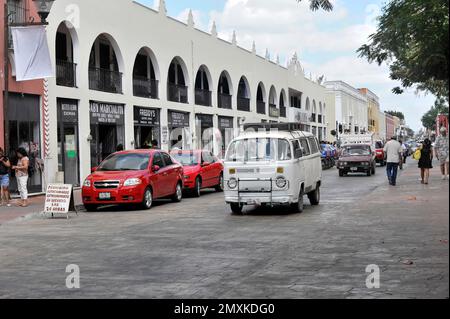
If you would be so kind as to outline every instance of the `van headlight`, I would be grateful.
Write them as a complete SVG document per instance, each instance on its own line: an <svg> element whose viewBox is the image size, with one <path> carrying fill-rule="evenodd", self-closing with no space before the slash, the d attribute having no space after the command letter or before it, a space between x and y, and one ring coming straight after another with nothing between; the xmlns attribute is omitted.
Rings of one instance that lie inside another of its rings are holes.
<svg viewBox="0 0 450 319"><path fill-rule="evenodd" d="M83 184L83 187L87 187L87 188L91 187L91 181L88 179L86 179Z"/></svg>
<svg viewBox="0 0 450 319"><path fill-rule="evenodd" d="M238 183L236 179L235 178L231 178L228 182L228 184L227 182L229 188L231 189L235 189L238 185Z"/></svg>
<svg viewBox="0 0 450 319"><path fill-rule="evenodd" d="M130 178L132 179L128 179L124 182L124 186L136 186L141 184L142 183L141 179L137 178Z"/></svg>
<svg viewBox="0 0 450 319"><path fill-rule="evenodd" d="M287 180L283 177L281 176L276 179L276 186L281 189L285 188L287 184Z"/></svg>

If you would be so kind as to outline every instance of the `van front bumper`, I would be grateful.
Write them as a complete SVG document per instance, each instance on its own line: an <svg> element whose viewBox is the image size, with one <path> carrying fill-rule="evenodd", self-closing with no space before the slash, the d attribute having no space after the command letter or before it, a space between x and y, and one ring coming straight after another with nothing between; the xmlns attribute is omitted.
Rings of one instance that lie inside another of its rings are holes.
<svg viewBox="0 0 450 319"><path fill-rule="evenodd" d="M285 204L286 205L294 203L294 196L292 195L281 194L259 193L240 193L239 196L237 192L229 192L231 193L225 192L225 200L227 204L233 203L237 203L247 205L251 205L272 204L281 205Z"/></svg>

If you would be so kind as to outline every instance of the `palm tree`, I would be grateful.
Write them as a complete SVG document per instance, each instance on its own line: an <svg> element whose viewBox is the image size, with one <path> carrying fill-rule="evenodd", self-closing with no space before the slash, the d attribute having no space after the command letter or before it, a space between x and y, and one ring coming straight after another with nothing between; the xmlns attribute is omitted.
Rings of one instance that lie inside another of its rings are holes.
<svg viewBox="0 0 450 319"><path fill-rule="evenodd" d="M310 2L310 7L312 11L316 11L320 9L322 9L326 11L331 11L333 10L333 6L330 0L309 0ZM303 0L297 0L299 2Z"/></svg>

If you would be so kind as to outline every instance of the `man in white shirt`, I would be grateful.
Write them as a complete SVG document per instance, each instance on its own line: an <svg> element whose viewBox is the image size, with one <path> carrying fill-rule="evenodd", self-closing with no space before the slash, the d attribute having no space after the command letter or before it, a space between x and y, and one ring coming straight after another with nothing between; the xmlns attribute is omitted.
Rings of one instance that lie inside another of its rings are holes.
<svg viewBox="0 0 450 319"><path fill-rule="evenodd" d="M387 159L387 174L389 182L391 186L396 186L397 177L399 165L402 160L403 149L401 144L396 140L396 137L392 137L392 139L385 145L384 149Z"/></svg>

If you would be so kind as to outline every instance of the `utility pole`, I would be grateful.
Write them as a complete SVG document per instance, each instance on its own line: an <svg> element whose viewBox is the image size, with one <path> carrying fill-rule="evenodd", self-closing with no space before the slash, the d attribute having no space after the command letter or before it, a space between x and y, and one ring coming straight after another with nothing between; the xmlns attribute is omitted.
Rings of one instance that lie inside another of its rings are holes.
<svg viewBox="0 0 450 319"><path fill-rule="evenodd" d="M4 141L5 155L9 156L10 148L9 150L10 145L9 140L9 125L8 116L9 94L9 49L9 24L8 20L9 20L8 4L6 0L5 0L4 7L4 91L3 108L4 130Z"/></svg>

